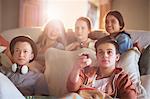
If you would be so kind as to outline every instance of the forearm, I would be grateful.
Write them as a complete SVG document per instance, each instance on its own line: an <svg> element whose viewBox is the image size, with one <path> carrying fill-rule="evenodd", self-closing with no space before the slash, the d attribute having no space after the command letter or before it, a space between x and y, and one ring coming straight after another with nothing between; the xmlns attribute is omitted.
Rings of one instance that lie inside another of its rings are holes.
<svg viewBox="0 0 150 99"><path fill-rule="evenodd" d="M81 72L80 68L74 67L73 68L69 76L67 83L67 87L68 91L77 91L80 87L82 85L82 81L80 76L80 72Z"/></svg>

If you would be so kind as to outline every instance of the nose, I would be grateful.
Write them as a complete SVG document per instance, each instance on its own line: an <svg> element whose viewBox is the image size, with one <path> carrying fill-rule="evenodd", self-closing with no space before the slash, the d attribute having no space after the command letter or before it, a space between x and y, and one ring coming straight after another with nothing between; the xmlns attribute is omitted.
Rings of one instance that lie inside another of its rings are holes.
<svg viewBox="0 0 150 99"><path fill-rule="evenodd" d="M111 22L108 21L107 24L107 26L111 26Z"/></svg>
<svg viewBox="0 0 150 99"><path fill-rule="evenodd" d="M102 57L105 57L103 58L107 57L108 57L108 56L107 52L103 52Z"/></svg>
<svg viewBox="0 0 150 99"><path fill-rule="evenodd" d="M19 56L24 56L24 52L22 51L20 51L19 54Z"/></svg>

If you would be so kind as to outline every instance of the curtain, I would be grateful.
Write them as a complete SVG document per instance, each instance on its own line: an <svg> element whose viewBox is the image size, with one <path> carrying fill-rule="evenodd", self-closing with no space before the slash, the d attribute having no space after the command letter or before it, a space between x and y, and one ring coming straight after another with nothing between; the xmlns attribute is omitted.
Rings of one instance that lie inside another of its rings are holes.
<svg viewBox="0 0 150 99"><path fill-rule="evenodd" d="M100 17L99 21L100 25L99 24L100 27L99 28L103 30L105 29L105 20L104 22L105 18L104 20L106 13L107 15L108 11L112 9L112 1L114 0L100 0Z"/></svg>
<svg viewBox="0 0 150 99"><path fill-rule="evenodd" d="M44 19L44 14L43 10L44 6L43 5L45 0L20 0L20 9L19 13L20 11L19 22L19 26L22 27L28 27L39 26L43 25L44 21L43 23Z"/></svg>

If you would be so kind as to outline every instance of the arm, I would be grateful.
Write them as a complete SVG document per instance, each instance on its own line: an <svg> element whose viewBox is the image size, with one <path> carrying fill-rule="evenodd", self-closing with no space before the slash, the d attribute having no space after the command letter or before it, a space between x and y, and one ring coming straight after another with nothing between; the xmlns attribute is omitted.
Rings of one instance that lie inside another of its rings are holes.
<svg viewBox="0 0 150 99"><path fill-rule="evenodd" d="M88 59L87 56L82 56L84 55L80 56L76 63L76 65L75 63L69 75L67 83L67 87L68 91L73 91L74 92L79 90L80 86L84 83L85 79L85 76L82 70L83 70L83 68L87 66Z"/></svg>
<svg viewBox="0 0 150 99"><path fill-rule="evenodd" d="M80 43L76 42L72 43L66 46L65 49L66 50L71 51L75 50L80 47Z"/></svg>
<svg viewBox="0 0 150 99"><path fill-rule="evenodd" d="M125 74L121 73L123 74L120 74L117 80L117 84L116 82L117 86L117 91L118 93L117 94L120 99L137 99L138 92L137 92L136 88L131 81L132 80L130 80L128 75L124 73Z"/></svg>

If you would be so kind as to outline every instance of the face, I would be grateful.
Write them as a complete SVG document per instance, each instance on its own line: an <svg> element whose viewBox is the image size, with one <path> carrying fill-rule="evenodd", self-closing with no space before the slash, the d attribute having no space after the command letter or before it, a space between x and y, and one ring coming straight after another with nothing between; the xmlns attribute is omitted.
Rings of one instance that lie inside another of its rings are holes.
<svg viewBox="0 0 150 99"><path fill-rule="evenodd" d="M119 54L116 54L116 50L115 45L114 45L110 43L102 43L104 44L100 44L97 48L97 52L96 57L97 55L98 64L100 67L101 68L105 68L103 69L108 68L115 68L115 64L117 60L118 62L119 58Z"/></svg>
<svg viewBox="0 0 150 99"><path fill-rule="evenodd" d="M112 15L108 15L106 18L105 23L105 27L107 32L110 33L116 33L120 32L121 25L120 27L119 22L117 18Z"/></svg>
<svg viewBox="0 0 150 99"><path fill-rule="evenodd" d="M57 40L58 38L62 32L62 28L60 24L56 23L50 23L52 24L48 24L47 31L47 35L49 39L53 40Z"/></svg>
<svg viewBox="0 0 150 99"><path fill-rule="evenodd" d="M87 40L88 39L88 35L90 31L86 22L82 20L78 20L75 25L75 33L77 34L75 34L78 39L78 40L82 42Z"/></svg>
<svg viewBox="0 0 150 99"><path fill-rule="evenodd" d="M33 59L34 55L32 52L32 48L30 44L27 42L17 42L14 47L14 52L13 56L14 62L18 64L19 65L26 65L30 62L29 61Z"/></svg>

